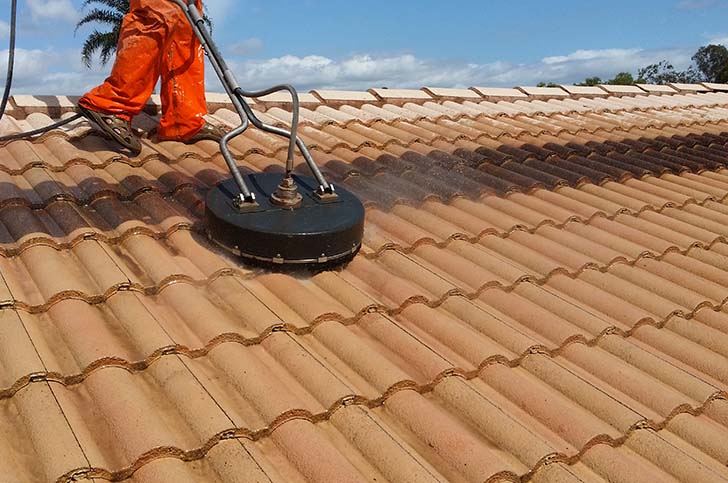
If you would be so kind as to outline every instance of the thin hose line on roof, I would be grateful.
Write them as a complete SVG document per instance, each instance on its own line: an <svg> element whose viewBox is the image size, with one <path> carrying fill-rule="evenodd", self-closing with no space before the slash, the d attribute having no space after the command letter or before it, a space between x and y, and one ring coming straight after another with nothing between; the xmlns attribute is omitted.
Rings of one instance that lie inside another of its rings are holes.
<svg viewBox="0 0 728 483"><path fill-rule="evenodd" d="M16 37L17 11L17 0L12 0L11 5L10 38L8 52L8 62L5 87L2 99L0 103L0 121L4 116L10 96L14 72ZM23 139L36 136L47 132L70 123L82 117L81 113L68 118L34 130L0 137L0 143L4 143L12 140Z"/></svg>

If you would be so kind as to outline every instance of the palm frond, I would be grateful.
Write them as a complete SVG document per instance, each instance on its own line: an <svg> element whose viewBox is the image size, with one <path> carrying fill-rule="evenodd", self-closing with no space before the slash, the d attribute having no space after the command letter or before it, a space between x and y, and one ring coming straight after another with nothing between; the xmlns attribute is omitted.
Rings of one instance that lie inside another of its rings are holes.
<svg viewBox="0 0 728 483"><path fill-rule="evenodd" d="M110 10L94 9L86 14L84 17L79 20L76 26L76 31L84 25L93 22L111 25L113 27L120 25L123 20L124 14L118 13Z"/></svg>
<svg viewBox="0 0 728 483"><path fill-rule="evenodd" d="M130 4L129 0L84 0L82 5L82 9L84 9L88 6L92 4L97 3L105 5L113 10L117 11L123 14L129 12Z"/></svg>
<svg viewBox="0 0 728 483"><path fill-rule="evenodd" d="M113 44L109 42L105 42L101 48L100 55L100 60L102 65L106 65L109 61L111 57L117 50L116 44Z"/></svg>
<svg viewBox="0 0 728 483"><path fill-rule="evenodd" d="M111 54L115 52L118 38L118 33L112 32L105 32L103 33L96 30L92 32L84 43L81 54L84 65L89 68L91 67L92 59L94 53L100 49L102 66L106 64L110 58Z"/></svg>
<svg viewBox="0 0 728 483"><path fill-rule="evenodd" d="M129 0L83 0L82 10L92 5L98 5L102 7L93 8L78 21L75 31L77 32L80 27L92 23L104 24L111 26L111 30L107 32L102 32L95 30L90 34L84 43L81 54L82 61L87 68L91 67L92 60L94 53L99 52L101 64L106 65L116 51L118 43L120 29L125 15L129 12L130 6Z"/></svg>

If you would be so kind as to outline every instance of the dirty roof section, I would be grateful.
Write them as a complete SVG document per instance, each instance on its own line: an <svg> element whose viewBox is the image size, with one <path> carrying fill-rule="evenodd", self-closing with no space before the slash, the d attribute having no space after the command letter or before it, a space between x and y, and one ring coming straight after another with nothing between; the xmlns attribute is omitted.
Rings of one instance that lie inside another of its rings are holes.
<svg viewBox="0 0 728 483"><path fill-rule="evenodd" d="M193 146L145 139L142 155L129 160L81 121L32 141L14 141L0 148L0 478L12 482L126 481L131 482L493 482L497 481L620 482L715 482L728 480L728 163L728 94L724 86L672 86L662 89L458 89L315 91L303 97L301 135L330 180L357 193L368 207L363 251L344 269L301 278L246 269L207 242L201 217L206 189L229 175L216 145L206 140ZM252 128L232 144L243 171L283 171L286 143ZM72 99L18 97L1 126L3 134L39 127L71 111ZM252 105L267 122L286 127L291 117L289 101L273 96ZM220 96L210 96L211 121L234 124L235 114ZM136 119L147 130L155 121L151 110Z"/></svg>

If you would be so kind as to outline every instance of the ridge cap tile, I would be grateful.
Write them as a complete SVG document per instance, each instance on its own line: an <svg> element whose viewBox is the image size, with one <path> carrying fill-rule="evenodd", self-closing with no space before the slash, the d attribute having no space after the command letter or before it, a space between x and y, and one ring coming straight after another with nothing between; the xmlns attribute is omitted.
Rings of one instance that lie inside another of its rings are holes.
<svg viewBox="0 0 728 483"><path fill-rule="evenodd" d="M530 96L546 96L565 97L569 96L569 93L560 87L549 87L527 86L519 86L515 88L526 94Z"/></svg>
<svg viewBox="0 0 728 483"><path fill-rule="evenodd" d="M309 92L323 102L338 102L343 101L366 102L373 102L378 100L372 93L366 91L336 90L317 89Z"/></svg>
<svg viewBox="0 0 728 483"><path fill-rule="evenodd" d="M665 93L676 94L678 91L666 84L634 84L643 90L647 92L652 93L660 92Z"/></svg>
<svg viewBox="0 0 728 483"><path fill-rule="evenodd" d="M605 84L601 84L597 86L610 94L644 94L647 92L642 89L636 85L623 85Z"/></svg>
<svg viewBox="0 0 728 483"><path fill-rule="evenodd" d="M291 104L292 100L290 94L287 92L276 92L257 98L257 103L268 103ZM298 93L300 105L307 104L321 104L320 100L310 93L302 92Z"/></svg>
<svg viewBox="0 0 728 483"><path fill-rule="evenodd" d="M684 92L709 92L710 90L709 88L701 84L693 83L669 83L668 85L679 91Z"/></svg>
<svg viewBox="0 0 728 483"><path fill-rule="evenodd" d="M382 101L394 100L432 100L433 98L430 94L420 89L401 89L379 88L374 88L367 90Z"/></svg>
<svg viewBox="0 0 728 483"><path fill-rule="evenodd" d="M484 97L521 98L528 97L525 93L514 88L483 87L476 86L469 88Z"/></svg>
<svg viewBox="0 0 728 483"><path fill-rule="evenodd" d="M50 106L54 107L75 107L75 102L71 99L78 99L76 97L49 95L30 95L21 94L17 95L13 95L11 99L19 108L46 107Z"/></svg>
<svg viewBox="0 0 728 483"><path fill-rule="evenodd" d="M474 99L480 99L483 97L473 90L466 88L454 88L432 87L423 87L422 90L435 98L451 98Z"/></svg>
<svg viewBox="0 0 728 483"><path fill-rule="evenodd" d="M582 86L566 85L562 85L559 87L572 95L592 95L603 96L608 95L603 90L596 86Z"/></svg>
<svg viewBox="0 0 728 483"><path fill-rule="evenodd" d="M702 85L709 89L713 91L724 92L728 91L728 83L717 83L703 82Z"/></svg>

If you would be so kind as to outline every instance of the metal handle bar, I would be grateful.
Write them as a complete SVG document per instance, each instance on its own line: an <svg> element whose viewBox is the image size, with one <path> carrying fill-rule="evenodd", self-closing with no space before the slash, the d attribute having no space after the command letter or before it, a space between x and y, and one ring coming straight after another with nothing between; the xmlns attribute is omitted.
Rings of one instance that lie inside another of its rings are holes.
<svg viewBox="0 0 728 483"><path fill-rule="evenodd" d="M286 177L290 176L293 169L293 159L297 145L318 183L321 194L334 194L334 187L326 181L307 148L298 135L299 113L299 101L297 91L291 85L281 85L259 91L246 91L242 89L224 60L205 25L205 21L196 6L194 0L188 0L188 4L182 0L171 0L181 8L190 23L195 34L201 43L211 63L233 104L241 120L241 124L223 137L220 142L221 151L228 167L241 193L237 203L251 203L255 202L255 196L247 186L228 146L229 142L235 137L241 134L248 128L250 123L260 129L289 139L289 146L286 164ZM256 98L280 91L287 91L291 94L293 105L293 111L290 131L266 124L259 120L243 97Z"/></svg>

